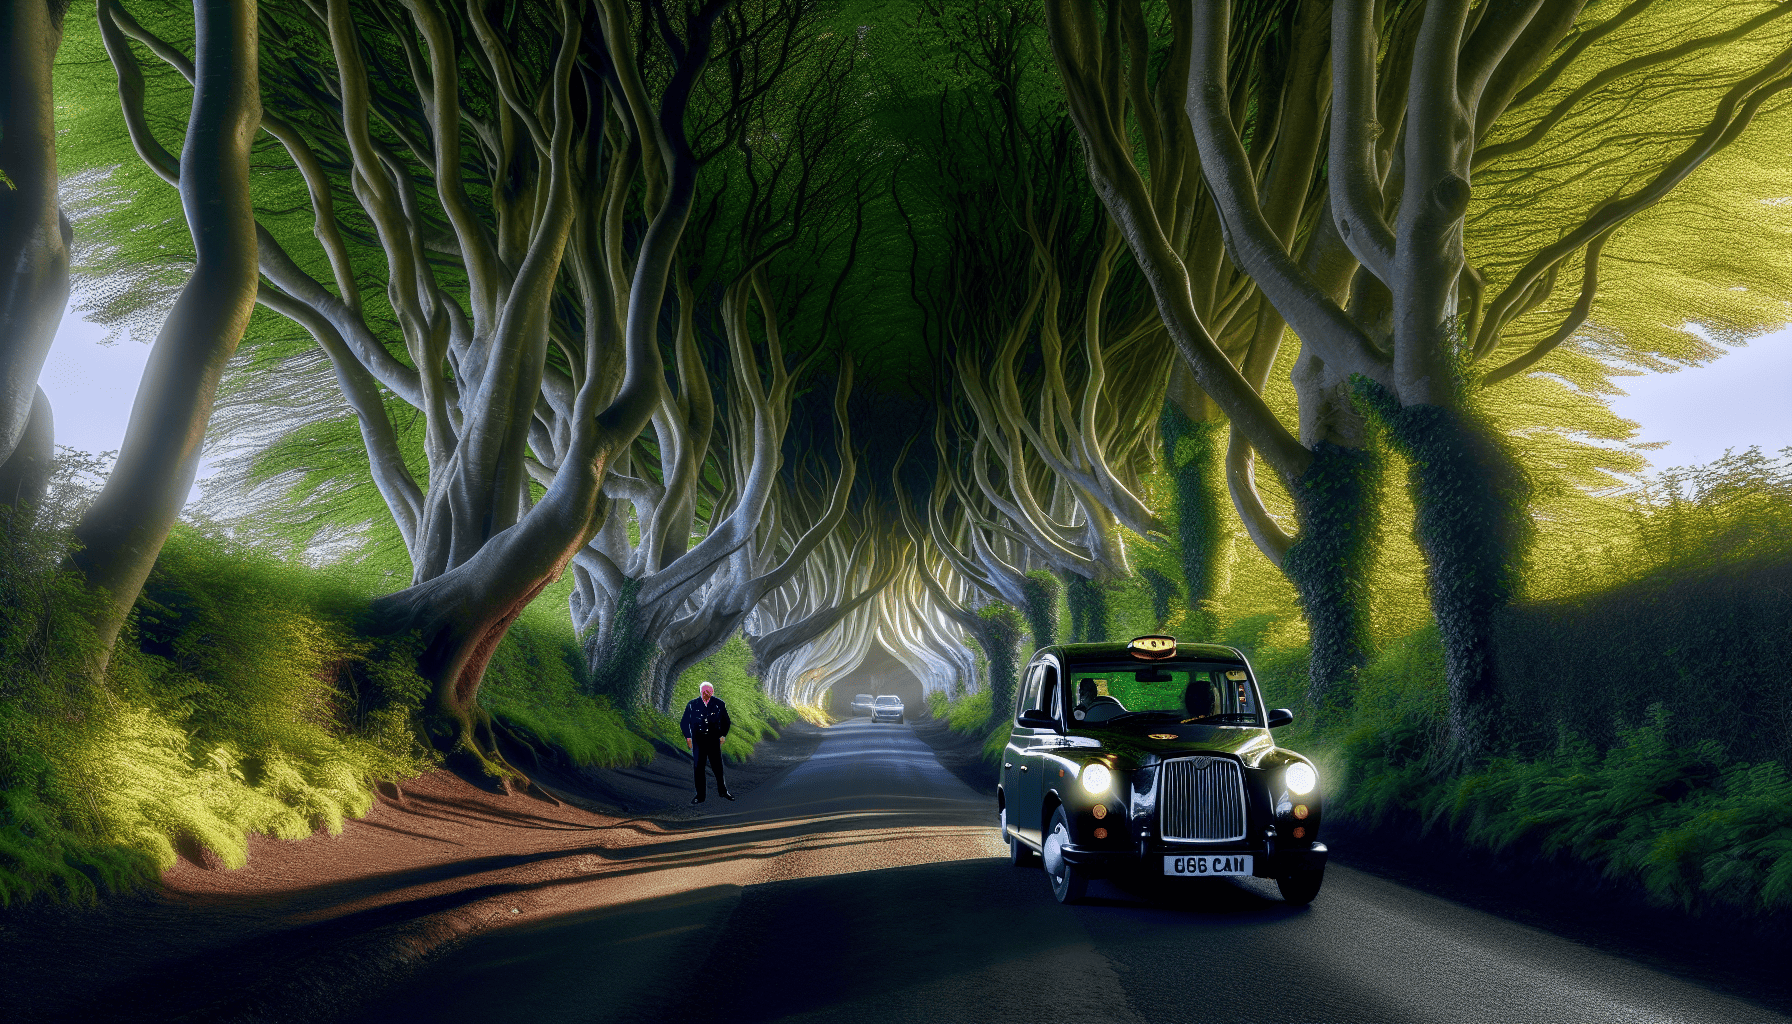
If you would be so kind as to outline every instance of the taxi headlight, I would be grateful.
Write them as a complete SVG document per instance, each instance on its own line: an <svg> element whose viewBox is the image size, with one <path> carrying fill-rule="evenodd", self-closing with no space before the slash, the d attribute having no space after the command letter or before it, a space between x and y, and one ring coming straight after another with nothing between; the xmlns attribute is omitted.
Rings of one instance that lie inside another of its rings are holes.
<svg viewBox="0 0 1792 1024"><path fill-rule="evenodd" d="M1297 762L1290 765L1285 772L1285 782L1289 790L1296 795L1303 795L1311 792L1317 784L1317 775L1313 768L1304 762Z"/></svg>
<svg viewBox="0 0 1792 1024"><path fill-rule="evenodd" d="M1099 763L1086 765L1082 770L1081 775L1082 784L1087 791L1093 794L1105 793L1111 784L1111 772L1109 768Z"/></svg>

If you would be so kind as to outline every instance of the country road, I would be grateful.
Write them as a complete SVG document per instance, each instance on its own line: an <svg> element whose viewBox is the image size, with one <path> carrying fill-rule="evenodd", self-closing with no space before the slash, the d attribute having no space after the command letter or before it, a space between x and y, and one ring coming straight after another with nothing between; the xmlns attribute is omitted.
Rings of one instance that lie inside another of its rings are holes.
<svg viewBox="0 0 1792 1024"><path fill-rule="evenodd" d="M1210 881L1166 894L1097 884L1087 906L1057 906L1039 869L1010 867L993 827L991 801L954 778L909 726L875 726L860 718L831 728L811 756L730 804L711 797L703 817L666 824L666 832L613 856L607 884L636 887L596 909L529 919L480 933L357 1012L361 1021L810 1021L1769 1021L1789 1018L1633 962L1335 864L1319 899L1306 910L1289 910L1266 881Z"/></svg>

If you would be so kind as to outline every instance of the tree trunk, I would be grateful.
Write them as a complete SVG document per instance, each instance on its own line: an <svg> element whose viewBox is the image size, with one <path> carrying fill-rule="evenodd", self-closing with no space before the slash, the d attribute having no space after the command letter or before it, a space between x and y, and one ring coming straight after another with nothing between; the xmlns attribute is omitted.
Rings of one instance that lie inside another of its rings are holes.
<svg viewBox="0 0 1792 1024"><path fill-rule="evenodd" d="M1224 480L1226 430L1219 418L1193 419L1171 399L1165 401L1161 421L1165 464L1172 476L1187 615L1184 638L1211 641L1219 635L1221 600L1228 586L1231 537Z"/></svg>
<svg viewBox="0 0 1792 1024"><path fill-rule="evenodd" d="M647 611L637 600L642 581L629 577L623 581L613 612L600 628L590 631L585 642L585 653L595 689L613 698L619 707L625 709L648 709L653 707L652 667L659 654L658 646L650 634Z"/></svg>
<svg viewBox="0 0 1792 1024"><path fill-rule="evenodd" d="M1282 569L1295 585L1309 628L1311 653L1307 699L1316 708L1350 699L1350 684L1371 655L1372 643L1369 627L1369 581L1379 525L1376 510L1380 465L1372 451L1321 441L1314 447L1314 461L1298 482L1293 494L1300 532L1284 558Z"/></svg>
<svg viewBox="0 0 1792 1024"><path fill-rule="evenodd" d="M1520 464L1503 446L1495 430L1460 409L1418 404L1403 406L1377 385L1358 383L1359 391L1385 426L1392 445L1410 462L1409 483L1416 507L1415 538L1426 560L1431 605L1442 639L1450 701L1450 747L1452 759L1464 764L1488 753L1497 738L1494 729L1498 708L1492 636L1493 617L1516 596L1522 558L1532 535L1527 509L1530 487Z"/></svg>
<svg viewBox="0 0 1792 1024"><path fill-rule="evenodd" d="M19 0L0 5L0 175L0 255L6 269L0 276L0 504L36 503L46 489L53 437L49 403L37 383L62 318L69 291L69 226L58 206L52 68L61 39L61 5L39 0Z"/></svg>
<svg viewBox="0 0 1792 1024"><path fill-rule="evenodd" d="M979 624L974 635L987 660L988 684L991 696L990 729L998 728L1011 717L1015 705L1018 676L1018 645L1021 635L1021 620L1013 609L1004 604L994 603L986 606L977 613Z"/></svg>
<svg viewBox="0 0 1792 1024"><path fill-rule="evenodd" d="M1058 581L1042 570L1027 573L1022 584L1025 601L1023 611L1036 650L1057 643L1058 629L1057 598L1059 591Z"/></svg>
<svg viewBox="0 0 1792 1024"><path fill-rule="evenodd" d="M54 449L54 427L51 406L41 387L37 389L25 427L11 454L0 466L0 505L22 509L41 501L46 492L53 465Z"/></svg>
<svg viewBox="0 0 1792 1024"><path fill-rule="evenodd" d="M417 672L431 684L431 696L422 716L423 729L433 745L446 755L449 768L464 778L510 793L513 784L550 800L554 799L506 761L499 749L494 718L477 703L477 693L489 663L510 626L551 579L518 574L492 579L465 568L375 602L376 628L383 632L417 634L423 643Z"/></svg>
<svg viewBox="0 0 1792 1024"><path fill-rule="evenodd" d="M91 588L104 594L94 627L104 646L101 669L191 489L218 383L246 328L255 300L258 277L257 241L249 188L249 151L260 120L256 0L194 0L197 41L197 85L180 162L179 189L198 261L161 330L140 384L118 460L98 498L76 528L79 547L70 560Z"/></svg>
<svg viewBox="0 0 1792 1024"><path fill-rule="evenodd" d="M1064 582L1071 621L1071 642L1106 642L1109 638L1109 597L1105 584L1067 571Z"/></svg>

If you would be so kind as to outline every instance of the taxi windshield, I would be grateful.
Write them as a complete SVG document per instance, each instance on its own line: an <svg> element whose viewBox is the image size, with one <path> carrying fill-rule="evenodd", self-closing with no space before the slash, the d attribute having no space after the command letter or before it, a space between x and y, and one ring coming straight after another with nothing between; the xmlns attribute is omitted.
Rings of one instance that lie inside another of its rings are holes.
<svg viewBox="0 0 1792 1024"><path fill-rule="evenodd" d="M1245 668L1237 663L1145 663L1135 662L1106 665L1072 665L1069 670L1073 725L1104 728L1146 723L1163 723L1262 726L1261 712Z"/></svg>

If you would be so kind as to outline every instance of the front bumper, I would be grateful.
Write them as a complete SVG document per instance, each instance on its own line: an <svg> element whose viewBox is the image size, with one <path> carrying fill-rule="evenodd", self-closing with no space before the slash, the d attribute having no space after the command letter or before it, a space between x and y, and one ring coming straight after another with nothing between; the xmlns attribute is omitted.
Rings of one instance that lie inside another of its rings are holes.
<svg viewBox="0 0 1792 1024"><path fill-rule="evenodd" d="M1273 879L1324 868L1330 853L1324 843L1316 842L1301 847L1277 849L1273 840L1268 843L1246 844L1166 844L1159 842L1145 842L1128 848L1098 847L1071 844L1063 847L1063 855L1068 862L1095 877L1135 874L1162 876L1164 857L1197 854L1250 854L1253 858L1253 876Z"/></svg>
<svg viewBox="0 0 1792 1024"><path fill-rule="evenodd" d="M873 712L872 716L874 721L901 721L903 717L903 712L899 711L880 711Z"/></svg>

